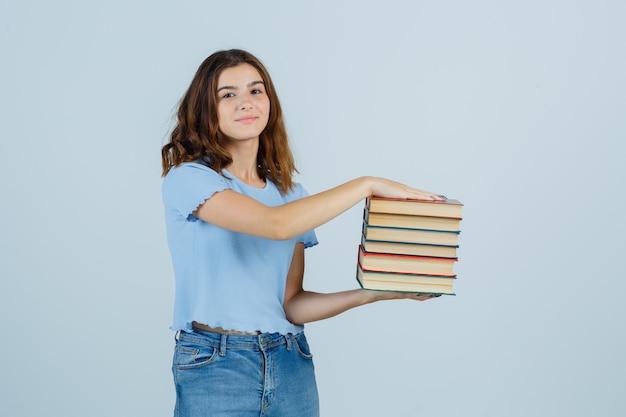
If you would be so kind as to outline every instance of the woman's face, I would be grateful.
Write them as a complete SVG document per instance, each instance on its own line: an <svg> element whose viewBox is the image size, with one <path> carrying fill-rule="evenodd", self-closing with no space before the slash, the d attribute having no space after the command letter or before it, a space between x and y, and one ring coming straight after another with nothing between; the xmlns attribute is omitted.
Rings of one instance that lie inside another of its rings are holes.
<svg viewBox="0 0 626 417"><path fill-rule="evenodd" d="M270 111L270 102L261 76L255 68L248 64L243 64L225 69L218 78L217 97L217 108L219 127L222 133L230 139L235 141L256 140L267 125Z"/></svg>

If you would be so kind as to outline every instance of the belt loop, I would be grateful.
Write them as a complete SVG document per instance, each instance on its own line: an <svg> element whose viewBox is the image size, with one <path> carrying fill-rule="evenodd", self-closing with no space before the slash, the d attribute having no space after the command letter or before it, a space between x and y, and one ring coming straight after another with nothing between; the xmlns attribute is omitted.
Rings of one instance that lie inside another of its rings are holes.
<svg viewBox="0 0 626 417"><path fill-rule="evenodd" d="M221 334L220 343L220 348L219 355L221 356L225 356L226 352L226 350L227 334Z"/></svg>
<svg viewBox="0 0 626 417"><path fill-rule="evenodd" d="M288 333L285 337L286 340L287 350L290 351L292 347L292 337L293 337L292 333Z"/></svg>

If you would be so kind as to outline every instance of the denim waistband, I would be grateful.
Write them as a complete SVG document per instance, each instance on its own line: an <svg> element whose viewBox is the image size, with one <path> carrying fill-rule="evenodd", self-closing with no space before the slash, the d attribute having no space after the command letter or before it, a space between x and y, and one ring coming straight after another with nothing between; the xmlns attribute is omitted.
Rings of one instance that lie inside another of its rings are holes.
<svg viewBox="0 0 626 417"><path fill-rule="evenodd" d="M283 335L279 333L262 333L258 335L249 335L225 334L198 329L194 329L190 332L186 331L180 331L177 338L180 340L203 344L217 348L222 352L226 349L248 349L263 350L285 344L290 349L295 338L303 333Z"/></svg>

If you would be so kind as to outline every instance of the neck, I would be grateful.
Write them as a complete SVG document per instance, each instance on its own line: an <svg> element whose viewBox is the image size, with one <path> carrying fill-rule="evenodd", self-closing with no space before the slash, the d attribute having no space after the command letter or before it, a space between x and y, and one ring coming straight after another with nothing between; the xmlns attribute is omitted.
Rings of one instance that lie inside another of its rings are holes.
<svg viewBox="0 0 626 417"><path fill-rule="evenodd" d="M230 165L226 167L230 173L249 185L256 187L262 187L265 185L265 181L260 178L257 167L257 162L258 142L254 143L245 143L233 144L227 148L231 155L233 161Z"/></svg>

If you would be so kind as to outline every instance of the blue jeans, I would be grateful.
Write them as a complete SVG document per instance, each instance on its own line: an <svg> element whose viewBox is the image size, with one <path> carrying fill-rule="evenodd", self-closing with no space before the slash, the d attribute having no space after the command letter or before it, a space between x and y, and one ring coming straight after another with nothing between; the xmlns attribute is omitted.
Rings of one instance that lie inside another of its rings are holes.
<svg viewBox="0 0 626 417"><path fill-rule="evenodd" d="M312 358L304 333L281 335L277 333L266 333L258 335L229 335L194 329L194 332L180 332L176 345L172 367L176 392L175 417L213 416L260 417L319 416L319 402Z"/></svg>

